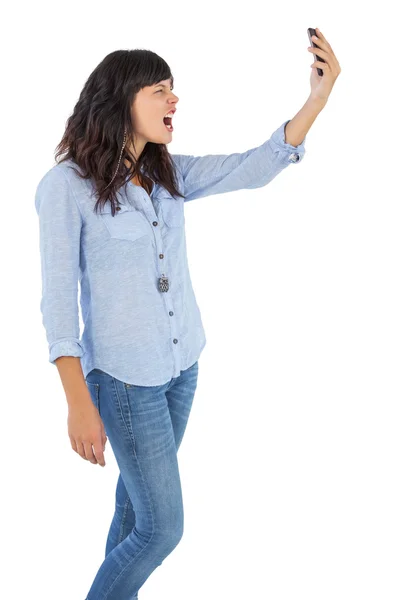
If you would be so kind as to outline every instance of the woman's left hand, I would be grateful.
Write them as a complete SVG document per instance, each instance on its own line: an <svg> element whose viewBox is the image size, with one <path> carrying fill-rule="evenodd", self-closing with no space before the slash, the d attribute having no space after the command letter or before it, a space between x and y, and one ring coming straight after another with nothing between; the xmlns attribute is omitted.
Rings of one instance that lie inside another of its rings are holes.
<svg viewBox="0 0 400 600"><path fill-rule="evenodd" d="M312 65L312 71L310 79L311 88L311 92L310 96L319 100L326 102L332 90L334 84L341 71L339 63L330 45L318 28L316 28L317 36L312 36L312 40L319 47L309 47L308 51L323 58L326 62L319 62L315 55L315 61ZM323 69L323 76L318 75L317 68Z"/></svg>

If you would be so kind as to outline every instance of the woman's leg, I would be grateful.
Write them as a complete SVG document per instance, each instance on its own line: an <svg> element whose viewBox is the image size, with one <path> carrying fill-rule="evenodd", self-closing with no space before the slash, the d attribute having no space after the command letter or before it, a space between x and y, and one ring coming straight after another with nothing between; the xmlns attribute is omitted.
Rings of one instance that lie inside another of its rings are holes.
<svg viewBox="0 0 400 600"><path fill-rule="evenodd" d="M145 387L126 384L96 369L88 375L87 380L99 384L99 410L111 445L120 469L116 495L116 516L112 523L106 549L106 556L96 576L88 595L88 600L113 600L120 597L137 599L137 591L152 572L176 546L183 532L183 509L179 474L176 454L183 436L196 388L198 364L196 363L165 385Z"/></svg>
<svg viewBox="0 0 400 600"><path fill-rule="evenodd" d="M115 510L107 538L106 544L105 557L123 540L133 531L136 520L136 515L121 475L119 474L117 482L115 498ZM133 596L132 600L138 600L138 592Z"/></svg>
<svg viewBox="0 0 400 600"><path fill-rule="evenodd" d="M135 525L136 519L135 513L130 499L121 475L119 474L116 487L115 500L115 510L108 534L105 551L105 557L132 531Z"/></svg>
<svg viewBox="0 0 400 600"><path fill-rule="evenodd" d="M174 434L176 449L178 450L184 434L195 392L197 386L198 368L198 362L182 373L180 377L173 379L170 388L166 391L166 395ZM136 519L135 512L124 483L120 473L117 482L115 498L115 510L107 538L106 544L105 557L109 554L121 541L125 539L134 528ZM132 600L137 600L138 596L137 593Z"/></svg>
<svg viewBox="0 0 400 600"><path fill-rule="evenodd" d="M198 370L198 361L193 365L182 373L180 377L173 379L170 387L166 392L177 452L184 434L195 392L197 386ZM133 530L135 524L135 512L120 473L119 475L116 488L115 501L115 510L107 538L106 544L105 557Z"/></svg>

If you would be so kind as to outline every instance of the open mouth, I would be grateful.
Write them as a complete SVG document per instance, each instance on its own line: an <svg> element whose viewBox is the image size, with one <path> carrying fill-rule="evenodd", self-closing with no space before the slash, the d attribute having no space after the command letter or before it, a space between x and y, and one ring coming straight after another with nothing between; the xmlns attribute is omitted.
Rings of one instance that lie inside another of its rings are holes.
<svg viewBox="0 0 400 600"><path fill-rule="evenodd" d="M172 117L171 117L167 116L169 117L164 117L163 120L164 123L166 128L171 132L173 131L172 121Z"/></svg>

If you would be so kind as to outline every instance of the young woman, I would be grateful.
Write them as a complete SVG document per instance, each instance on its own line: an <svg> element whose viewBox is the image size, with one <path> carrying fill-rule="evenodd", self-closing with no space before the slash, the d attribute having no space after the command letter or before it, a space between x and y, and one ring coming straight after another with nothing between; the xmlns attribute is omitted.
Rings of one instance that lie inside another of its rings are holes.
<svg viewBox="0 0 400 600"><path fill-rule="evenodd" d="M68 433L73 450L86 460L104 466L105 441L109 438L120 472L116 487L115 512L106 542L105 555L86 598L90 600L133 600L146 580L179 543L183 532L183 504L177 457L190 412L197 384L199 355L207 342L191 282L186 252L184 203L208 195L264 186L289 165L303 159L305 135L326 102L340 69L329 45L320 33L318 54L327 61L313 63L310 98L292 121L286 121L262 145L239 154L202 156L170 155L166 147L172 138L172 118L178 104L170 68L160 56L148 50L120 50L107 55L88 77L55 155L64 157L39 180L34 201L39 218L42 279L41 310L49 348L49 361L58 368L68 403ZM79 280L81 288L80 300L84 329L80 339L77 293ZM316 66L325 70L322 78L316 73Z"/></svg>

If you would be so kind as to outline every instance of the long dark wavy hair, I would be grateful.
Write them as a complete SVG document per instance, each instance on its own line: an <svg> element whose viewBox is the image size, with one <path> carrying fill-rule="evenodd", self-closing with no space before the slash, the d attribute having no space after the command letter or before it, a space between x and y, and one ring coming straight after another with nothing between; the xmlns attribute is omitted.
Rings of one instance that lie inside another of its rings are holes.
<svg viewBox="0 0 400 600"><path fill-rule="evenodd" d="M113 216L118 203L117 190L136 175L140 184L150 193L151 187L150 178L164 187L173 195L184 197L178 190L174 164L165 144L147 142L137 161L126 146L131 143L135 152L131 114L131 107L136 95L143 87L154 85L165 79L174 80L169 66L160 56L150 50L141 49L117 50L107 55L97 66L86 81L72 114L67 120L64 134L56 148L55 159L58 164L67 160L73 160L81 171L73 169L83 179L93 179L97 200L94 209L96 211L110 201ZM121 155L125 131L127 132L126 143ZM124 160L128 161L129 167L124 164Z"/></svg>

